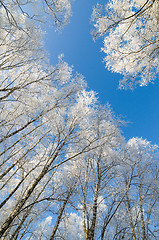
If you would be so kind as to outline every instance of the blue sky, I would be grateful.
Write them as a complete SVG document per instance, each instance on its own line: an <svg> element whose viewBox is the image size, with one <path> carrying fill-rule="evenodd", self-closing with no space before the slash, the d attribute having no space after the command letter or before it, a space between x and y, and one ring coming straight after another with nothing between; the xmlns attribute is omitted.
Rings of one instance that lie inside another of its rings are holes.
<svg viewBox="0 0 159 240"><path fill-rule="evenodd" d="M132 137L143 137L155 144L159 144L159 82L157 78L153 85L152 83L145 87L137 87L134 91L128 90L118 90L118 82L122 75L111 73L106 69L102 60L104 55L99 49L104 46L102 37L94 42L90 33L93 26L90 24L90 20L93 6L97 3L97 0L74 0L72 6L72 17L70 18L70 22L61 32L55 31L54 27L47 27L47 33L45 36L45 46L49 53L50 63L54 65L57 63L57 58L62 52L64 55L64 60L70 64L68 65L74 66L74 70L82 74L87 82L89 88L97 92L99 101L103 104L109 102L113 110L117 116L122 116L123 119L128 122L126 127L122 128L124 135L127 140ZM101 0L100 3L105 3L106 1Z"/></svg>

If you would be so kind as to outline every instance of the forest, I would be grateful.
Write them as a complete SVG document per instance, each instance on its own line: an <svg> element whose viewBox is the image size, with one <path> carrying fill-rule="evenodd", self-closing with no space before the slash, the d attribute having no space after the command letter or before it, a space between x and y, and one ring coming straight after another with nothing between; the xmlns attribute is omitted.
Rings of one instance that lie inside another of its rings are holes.
<svg viewBox="0 0 159 240"><path fill-rule="evenodd" d="M43 42L45 36L43 32L44 26L50 22L57 31L62 31L71 20L73 0L0 0L0 239L5 240L123 240L159 240L159 148L149 140L134 136L127 141L121 129L126 122L114 113L110 103L103 104L99 101L96 92L88 88L85 78L65 61L63 55L59 55L57 64L53 66L50 62L48 54ZM119 88L132 90L144 86L148 88L152 81L158 81L159 63L159 0L105 0L93 7L91 18L92 29L91 34L93 39L101 38L103 42L104 64L109 71L121 74L122 78L119 82Z"/></svg>

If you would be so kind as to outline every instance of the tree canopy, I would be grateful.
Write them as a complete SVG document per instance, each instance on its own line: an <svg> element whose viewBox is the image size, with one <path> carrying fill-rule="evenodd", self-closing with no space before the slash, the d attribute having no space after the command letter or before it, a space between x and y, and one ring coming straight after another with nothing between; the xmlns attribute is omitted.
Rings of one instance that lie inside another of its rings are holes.
<svg viewBox="0 0 159 240"><path fill-rule="evenodd" d="M104 46L102 49L106 55L104 60L107 68L114 72L120 73L124 76L119 85L120 88L133 88L137 85L144 86L158 77L159 65L158 57L159 51L159 4L158 0L132 0L128 1L124 0L121 1L117 0L110 0L104 7L99 4L93 9L92 20L94 24L94 30L92 31L93 37L104 36Z"/></svg>

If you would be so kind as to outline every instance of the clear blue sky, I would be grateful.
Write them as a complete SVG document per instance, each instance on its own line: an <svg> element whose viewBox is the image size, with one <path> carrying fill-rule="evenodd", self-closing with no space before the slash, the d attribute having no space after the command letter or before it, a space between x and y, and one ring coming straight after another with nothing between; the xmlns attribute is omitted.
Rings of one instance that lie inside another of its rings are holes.
<svg viewBox="0 0 159 240"><path fill-rule="evenodd" d="M97 2L97 0L74 0L72 6L72 16L70 19L70 23L59 33L53 28L47 28L47 33L45 36L46 49L48 50L50 58L50 63L54 65L57 63L57 56L63 52L65 61L74 66L74 70L84 75L85 79L88 83L88 87L98 93L99 101L103 104L109 102L113 110L117 116L122 116L126 122L130 122L122 129L126 139L133 137L143 137L155 144L159 144L159 82L157 78L153 85L152 83L145 87L137 87L134 91L128 90L118 90L118 81L122 76L118 74L114 74L105 69L104 63L102 61L104 55L100 50L103 45L103 40L102 38L94 42L90 33L92 26L90 23L90 19L93 7ZM100 3L105 3L106 1L101 0Z"/></svg>

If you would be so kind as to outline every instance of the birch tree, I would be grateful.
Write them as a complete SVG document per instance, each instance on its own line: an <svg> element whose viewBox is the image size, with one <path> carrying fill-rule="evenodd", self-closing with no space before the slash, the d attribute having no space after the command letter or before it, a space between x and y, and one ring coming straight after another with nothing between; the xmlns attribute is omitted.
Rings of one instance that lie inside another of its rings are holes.
<svg viewBox="0 0 159 240"><path fill-rule="evenodd" d="M140 138L131 138L125 146L124 158L125 166L122 170L123 180L123 187L126 189L124 197L120 206L113 218L111 224L113 231L111 231L110 239L134 239L132 240L141 239L158 239L158 206L159 202L158 195L158 154L158 146L154 145L147 141Z"/></svg>
<svg viewBox="0 0 159 240"><path fill-rule="evenodd" d="M119 122L115 120L115 119L108 106L107 108L99 108L96 115L92 114L93 119L87 124L93 123L94 134L100 139L92 145L94 146L89 152L82 154L82 156L75 158L75 161L69 162L69 169L73 168L77 175L78 179L76 190L75 205L71 213L68 213L61 223L59 230L59 237L66 239L86 239L88 240L100 238L102 230L106 224L109 225L109 221L113 216L117 207L119 198L122 194L119 190L119 184L120 174L116 173L116 168L120 162L118 153L119 154L123 140L118 127ZM74 230L72 233L72 227Z"/></svg>
<svg viewBox="0 0 159 240"><path fill-rule="evenodd" d="M100 36L104 36L104 46L102 50L106 55L104 59L107 68L113 72L121 73L124 76L119 85L119 88L133 88L137 85L144 86L153 81L158 75L159 66L158 65L159 35L159 17L158 19L159 11L159 4L158 0L137 0L126 1L110 0L104 7L98 4L93 10L92 19L94 25L94 29L92 33L94 38Z"/></svg>
<svg viewBox="0 0 159 240"><path fill-rule="evenodd" d="M157 211L159 202L158 195L158 187L155 185L158 181L158 154L157 146L151 144L147 141L142 139L134 138L128 141L128 153L132 154L130 160L134 166L133 173L133 178L131 184L130 190L127 194L124 203L126 207L128 216L129 216L130 227L132 234L132 239L157 239L159 234L158 229L159 225L158 224L158 216Z"/></svg>
<svg viewBox="0 0 159 240"><path fill-rule="evenodd" d="M44 22L49 20L48 17L51 18L52 24L58 26L56 27L61 28L65 26L69 21L69 19L71 15L71 0L44 0L32 1L34 0L29 1L21 0L22 1L17 1L7 0L3 1L1 0L0 3L0 7L7 20L10 25L16 27L20 29L23 29L20 22L19 21L19 16L17 15L21 15L26 18L31 20L32 21L40 22Z"/></svg>

